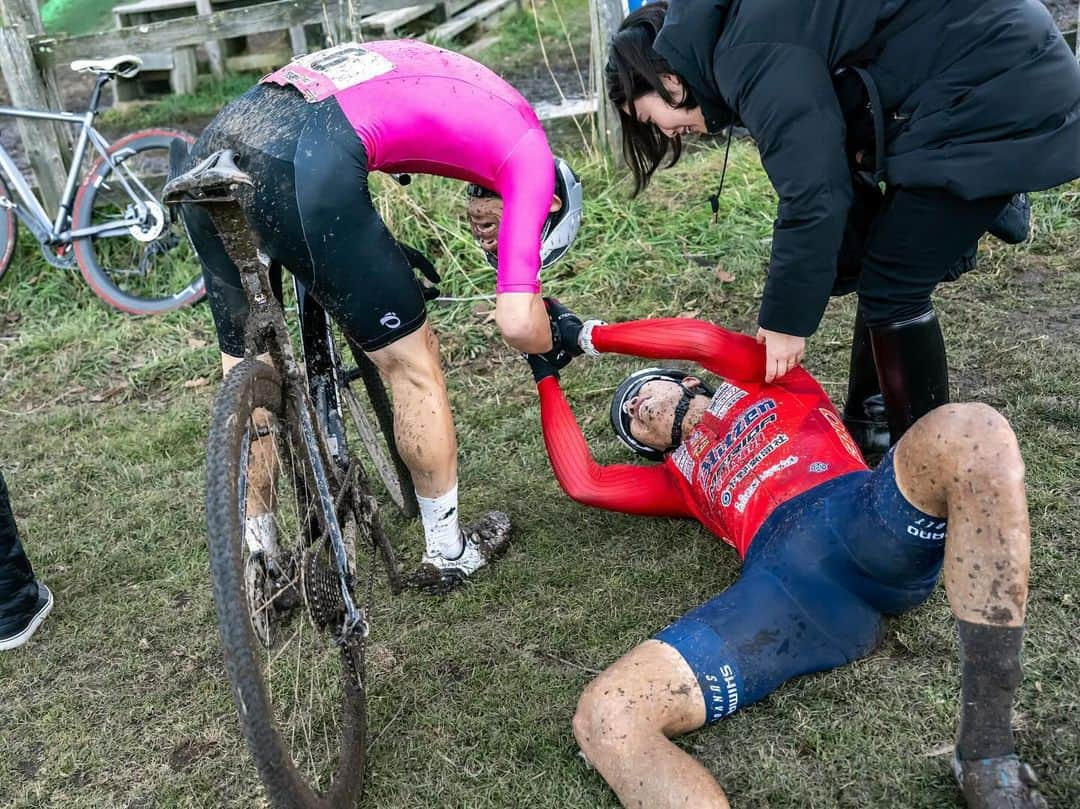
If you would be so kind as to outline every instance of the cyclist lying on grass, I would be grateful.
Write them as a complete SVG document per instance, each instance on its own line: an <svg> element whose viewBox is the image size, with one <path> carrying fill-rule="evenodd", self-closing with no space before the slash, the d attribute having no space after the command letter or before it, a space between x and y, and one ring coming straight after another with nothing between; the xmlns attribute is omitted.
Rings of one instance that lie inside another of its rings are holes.
<svg viewBox="0 0 1080 809"><path fill-rule="evenodd" d="M496 322L509 344L521 350L540 353L556 348L539 289L538 272L564 254L576 236L581 214L581 185L569 167L550 153L543 128L523 97L493 72L466 57L412 40L343 45L301 58L269 76L223 110L204 131L188 160L188 167L220 149L233 149L237 166L255 179L254 209L247 212L264 252L296 275L387 378L394 398L396 444L413 477L424 527L427 548L412 582L427 589L448 589L487 563L509 540L509 521L494 511L466 532L459 529L456 437L436 340L426 321L425 293L413 272L413 263L381 222L368 191L368 172L421 172L470 182L470 216L475 237L497 268ZM183 216L203 265L226 372L242 358L247 305L238 274L204 210L188 205ZM248 516L249 542L273 555L275 542L269 515Z"/></svg>
<svg viewBox="0 0 1080 809"><path fill-rule="evenodd" d="M919 420L871 473L821 386L799 366L771 384L764 383L764 349L752 338L689 319L650 320L611 325L582 321L557 303L551 307L564 344L586 352L693 360L724 379L716 390L680 370L653 368L633 374L618 387L611 409L612 424L623 442L660 465L597 466L561 390L556 367L544 357L528 356L540 394L542 429L555 476L568 495L583 504L640 515L695 518L737 551L745 562L738 582L627 653L591 682L581 697L572 728L582 750L627 807L728 807L726 796L709 771L668 739L713 722L761 699L793 677L842 665L867 655L883 636L884 616L908 611L928 599L942 570L959 637L962 703L953 769L970 808L1044 807L1032 770L1017 757L1010 722L1012 700L1021 678L1020 658L1029 565L1029 530L1022 462L1014 435L1003 417L983 404L957 404L938 408Z"/></svg>

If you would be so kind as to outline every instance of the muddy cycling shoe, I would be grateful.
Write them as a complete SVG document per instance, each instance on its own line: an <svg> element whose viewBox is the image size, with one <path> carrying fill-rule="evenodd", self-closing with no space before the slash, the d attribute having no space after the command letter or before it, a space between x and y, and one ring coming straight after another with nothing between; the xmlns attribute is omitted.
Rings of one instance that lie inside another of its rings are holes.
<svg viewBox="0 0 1080 809"><path fill-rule="evenodd" d="M967 761L953 758L953 771L965 799L968 809L1047 809L1047 801L1037 790L1038 780L1032 768L1014 755Z"/></svg>
<svg viewBox="0 0 1080 809"><path fill-rule="evenodd" d="M425 555L419 567L406 580L407 585L429 594L440 595L449 592L464 582L468 577L494 560L505 551L509 544L511 528L509 517L504 512L492 511L473 523L464 526L461 530L464 546L461 554L456 559L447 559L439 555Z"/></svg>

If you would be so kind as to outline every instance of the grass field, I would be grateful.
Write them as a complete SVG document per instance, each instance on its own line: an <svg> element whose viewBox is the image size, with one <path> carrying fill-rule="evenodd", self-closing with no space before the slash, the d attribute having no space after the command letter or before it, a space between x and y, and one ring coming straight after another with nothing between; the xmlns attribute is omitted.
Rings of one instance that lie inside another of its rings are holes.
<svg viewBox="0 0 1080 809"><path fill-rule="evenodd" d="M203 443L210 397L219 377L206 307L155 320L122 318L100 306L77 277L47 269L24 247L0 294L0 412L4 426L0 456L27 546L40 575L57 593L57 608L29 649L0 657L0 723L9 730L0 764L0 805L16 807L250 806L262 800L234 720L217 646L202 523ZM524 364L499 342L482 302L435 305L461 438L463 508L467 516L493 506L510 510L517 527L512 552L471 586L443 600L382 594L375 617L371 721L375 742L367 805L385 807L615 806L611 794L576 754L569 723L578 693L590 677L651 632L728 584L738 574L736 556L695 525L584 511L559 493L542 451L531 381ZM1071 807L1080 793L1080 749L1075 720L1080 655L1074 642L1080 537L1076 498L1080 421L1076 365L1080 189L1038 196L1036 238L1019 249L985 245L983 267L938 296L952 357L954 398L987 401L1003 410L1017 428L1028 465L1034 548L1026 677L1016 718L1021 748L1043 774L1054 805ZM957 803L943 748L952 739L957 689L951 622L940 590L925 607L892 622L883 647L855 666L791 683L768 700L682 741L711 767L743 807L862 806L941 807ZM636 202L597 164L583 165L589 205L579 249L546 280L546 288L587 314L612 319L694 312L737 328L751 328L767 249L771 202L753 149L737 143L720 225L711 224L701 190L719 169L720 151L706 148L662 176L656 187ZM491 273L480 265L462 226L460 189L447 182L419 178L408 190L386 189L387 217L402 235L421 235L446 276L445 292L463 296L491 290ZM600 459L624 458L605 426L607 397L631 361L608 359L571 365L563 379ZM852 301L839 300L810 344L807 364L836 396L841 395ZM413 561L422 547L419 525L390 522L402 557ZM434 229L416 213L415 205L434 216ZM721 283L718 266L735 277Z"/></svg>
<svg viewBox="0 0 1080 809"><path fill-rule="evenodd" d="M149 321L122 317L100 304L78 276L45 267L24 234L14 266L0 288L0 459L26 546L39 576L56 592L57 608L27 649L0 656L0 807L263 807L263 796L242 742L222 665L209 581L203 510L204 441L211 396L220 379L210 314L206 306ZM502 507L516 523L512 550L497 565L445 600L378 592L369 665L372 750L366 805L398 809L429 807L615 807L614 796L578 755L569 725L579 692L592 676L660 627L731 583L739 573L736 555L693 523L634 518L582 509L560 493L543 453L536 399L528 369L497 337L488 300L432 304L459 430L463 514ZM980 268L936 297L949 346L954 400L988 401L1012 420L1027 462L1034 555L1025 670L1015 721L1021 750L1042 775L1052 807L1080 805L1080 651L1075 640L1080 594L1080 377L1075 354L1080 335L1080 185L1037 196L1034 238L1016 249L986 242ZM881 648L854 666L792 682L761 703L679 742L709 765L740 809L960 806L948 765L958 694L953 626L940 588L924 607L891 622ZM704 201L719 173L723 149L699 148L637 200L629 200L626 178L590 157L569 153L585 179L587 203L583 233L571 256L544 277L545 288L585 314L610 320L695 314L743 331L754 327L775 203L752 146L735 143L717 225ZM426 249L444 274L443 294L468 298L493 291L494 278L467 236L460 185L418 177L406 190L388 183L378 195L388 223L403 240ZM579 359L563 373L564 385L601 462L627 460L607 428L607 405L616 382L638 362ZM809 346L806 363L838 401L843 397L853 300L835 300ZM420 526L389 519L395 545L408 565L420 558Z"/></svg>

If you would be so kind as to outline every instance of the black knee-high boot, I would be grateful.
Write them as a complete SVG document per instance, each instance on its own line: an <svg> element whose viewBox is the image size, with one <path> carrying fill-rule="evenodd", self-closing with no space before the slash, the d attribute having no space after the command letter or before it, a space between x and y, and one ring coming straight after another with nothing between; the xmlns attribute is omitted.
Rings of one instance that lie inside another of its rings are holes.
<svg viewBox="0 0 1080 809"><path fill-rule="evenodd" d="M854 326L850 359L848 390L843 415L843 421L868 462L874 464L890 447L890 434L869 332L861 313L857 311Z"/></svg>
<svg viewBox="0 0 1080 809"><path fill-rule="evenodd" d="M880 384L884 399L891 439L894 444L914 422L931 410L949 401L948 372L944 341L936 313L932 310L925 314L899 323L870 327L871 339Z"/></svg>

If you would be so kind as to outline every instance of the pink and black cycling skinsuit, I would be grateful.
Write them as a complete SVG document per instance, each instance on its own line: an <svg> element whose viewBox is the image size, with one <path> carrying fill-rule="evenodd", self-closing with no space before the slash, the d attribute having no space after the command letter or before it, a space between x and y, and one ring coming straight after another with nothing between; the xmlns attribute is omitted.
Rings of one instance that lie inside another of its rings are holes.
<svg viewBox="0 0 1080 809"><path fill-rule="evenodd" d="M427 173L475 183L501 194L505 207L498 235L497 293L538 293L541 233L555 192L554 161L541 125L523 96L487 68L461 55L411 40L343 45L296 59L229 104L208 126L192 150L192 162L221 149L232 149L238 165L255 179L255 199L247 214L265 253L289 270L365 351L376 351L418 330L426 320L426 304L409 259L387 229L372 202L367 180L369 171ZM187 205L183 217L203 265L220 345L225 353L241 357L247 306L239 278L205 212ZM464 218L465 193L454 213Z"/></svg>
<svg viewBox="0 0 1080 809"><path fill-rule="evenodd" d="M497 292L538 292L540 232L549 210L555 186L553 160L542 126L527 101L510 85L486 67L462 55L411 40L350 43L301 58L262 80L298 88L310 102L334 98L364 145L368 170L392 173L425 173L475 183L498 193L505 202L498 240Z"/></svg>

